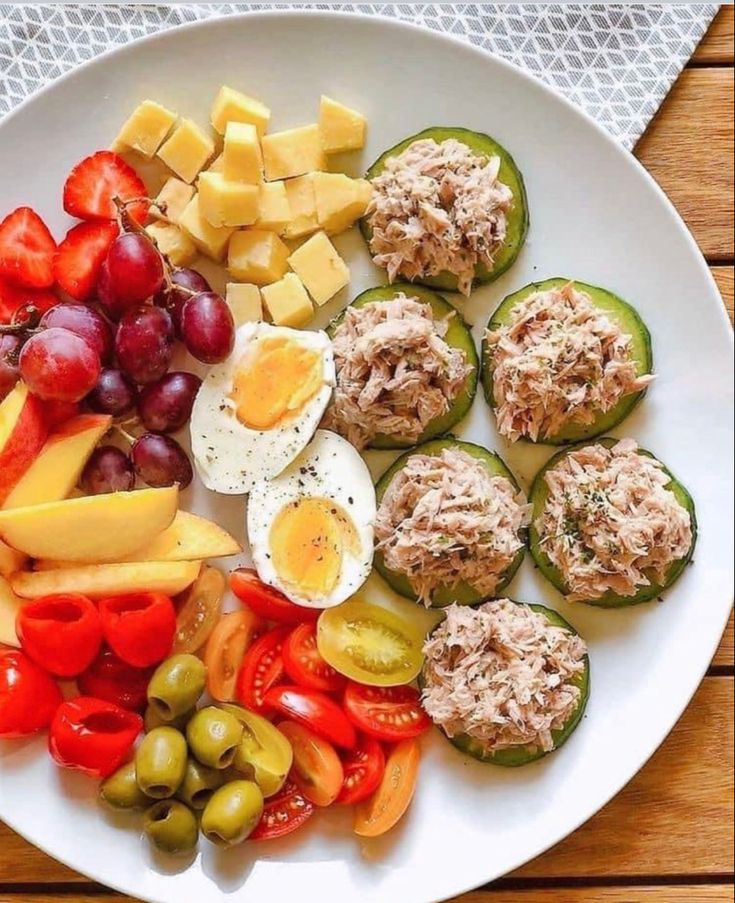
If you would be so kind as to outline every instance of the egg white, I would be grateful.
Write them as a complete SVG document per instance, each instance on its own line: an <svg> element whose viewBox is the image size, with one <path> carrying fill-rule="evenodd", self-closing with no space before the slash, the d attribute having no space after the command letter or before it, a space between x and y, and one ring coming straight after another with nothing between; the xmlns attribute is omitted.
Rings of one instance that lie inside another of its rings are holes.
<svg viewBox="0 0 735 903"><path fill-rule="evenodd" d="M226 361L213 367L204 380L193 406L190 429L192 449L198 474L208 489L225 494L247 494L257 482L275 477L287 467L309 442L317 427L330 400L336 378L331 342L325 331L307 331L275 326L265 323L246 323L237 330L233 353ZM322 363L322 385L316 394L306 402L298 418L269 430L256 430L243 425L234 414L234 404L230 398L238 365L251 343L267 336L281 336L303 347L319 352Z"/></svg>
<svg viewBox="0 0 735 903"><path fill-rule="evenodd" d="M336 606L354 594L369 576L372 568L376 500L374 486L366 464L352 445L336 433L319 429L311 442L283 473L270 481L260 481L253 486L248 500L247 529L253 561L260 579L279 590L295 603L312 608L326 608ZM359 540L359 554L355 555L344 548L341 568L337 584L327 596L312 599L299 593L298 589L283 583L273 565L269 538L272 525L280 511L286 506L297 501L314 497L327 499L336 503L350 521Z"/></svg>

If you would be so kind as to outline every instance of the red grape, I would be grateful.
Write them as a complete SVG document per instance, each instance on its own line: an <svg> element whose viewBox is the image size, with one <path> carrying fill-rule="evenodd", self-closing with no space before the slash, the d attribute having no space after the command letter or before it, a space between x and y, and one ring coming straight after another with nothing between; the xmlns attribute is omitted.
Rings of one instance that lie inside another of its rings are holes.
<svg viewBox="0 0 735 903"><path fill-rule="evenodd" d="M138 395L136 387L119 369L105 369L101 372L96 386L86 398L87 404L93 411L118 417L132 410L136 403Z"/></svg>
<svg viewBox="0 0 735 903"><path fill-rule="evenodd" d="M189 485L194 477L191 462L181 446L169 436L153 433L146 433L136 440L131 449L131 458L136 473L144 483L155 488L170 486L176 483L183 489Z"/></svg>
<svg viewBox="0 0 735 903"><path fill-rule="evenodd" d="M221 296L213 292L204 292L188 298L181 311L181 334L188 351L197 359L205 363L212 364L221 362L227 358L234 347L235 329L234 319L228 305Z"/></svg>
<svg viewBox="0 0 735 903"><path fill-rule="evenodd" d="M116 295L110 274L106 258L100 266L96 288L96 294L97 302L108 317L115 322L119 320L125 311L125 306L121 304Z"/></svg>
<svg viewBox="0 0 735 903"><path fill-rule="evenodd" d="M80 481L80 485L84 492L90 495L103 494L121 491L130 491L135 485L135 474L132 463L127 455L117 447L110 445L104 445L95 449L84 468Z"/></svg>
<svg viewBox="0 0 735 903"><path fill-rule="evenodd" d="M159 382L146 386L141 392L138 405L138 410L144 426L152 432L174 432L184 426L189 420L196 395L201 385L201 379L192 373L184 372L168 372Z"/></svg>
<svg viewBox="0 0 735 903"><path fill-rule="evenodd" d="M171 318L167 311L157 307L146 305L127 312L121 320L115 339L115 349L119 365L125 374L138 384L146 385L157 381L166 373L171 362L174 333Z"/></svg>
<svg viewBox="0 0 735 903"><path fill-rule="evenodd" d="M44 328L59 327L67 329L84 339L98 354L103 363L107 362L111 356L113 342L111 329L107 321L95 310L83 304L62 303L53 307L43 315L40 324Z"/></svg>
<svg viewBox="0 0 735 903"><path fill-rule="evenodd" d="M110 247L106 261L106 278L108 277L116 302L124 308L139 304L159 292L164 282L164 269L161 257L151 240L144 235L137 233L125 233L116 238Z"/></svg>
<svg viewBox="0 0 735 903"><path fill-rule="evenodd" d="M172 288L168 290L165 286L157 295L154 300L157 305L167 308L172 317L177 335L181 336L181 310L184 304L194 293L207 292L212 291L208 282L198 271L187 268L178 268L172 272L171 277ZM175 286L182 286L184 290L177 290Z"/></svg>
<svg viewBox="0 0 735 903"><path fill-rule="evenodd" d="M4 399L15 386L19 378L18 356L21 344L20 337L8 334L0 336L0 402Z"/></svg>
<svg viewBox="0 0 735 903"><path fill-rule="evenodd" d="M68 329L53 327L33 335L24 345L19 358L20 375L31 391L42 399L74 402L82 399L96 385L101 369L99 357L86 341Z"/></svg>

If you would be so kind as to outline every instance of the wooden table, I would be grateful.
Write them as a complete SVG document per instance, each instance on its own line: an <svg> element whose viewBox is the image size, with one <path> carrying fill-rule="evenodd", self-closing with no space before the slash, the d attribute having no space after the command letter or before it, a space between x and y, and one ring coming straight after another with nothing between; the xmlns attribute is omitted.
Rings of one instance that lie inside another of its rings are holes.
<svg viewBox="0 0 735 903"><path fill-rule="evenodd" d="M733 625L732 618L714 661L686 714L650 762L606 808L558 846L513 874L451 903L722 903L733 900ZM635 151L681 212L711 266L731 317L733 313L733 135L733 7L723 9ZM55 862L0 824L0 903L109 903L123 899Z"/></svg>

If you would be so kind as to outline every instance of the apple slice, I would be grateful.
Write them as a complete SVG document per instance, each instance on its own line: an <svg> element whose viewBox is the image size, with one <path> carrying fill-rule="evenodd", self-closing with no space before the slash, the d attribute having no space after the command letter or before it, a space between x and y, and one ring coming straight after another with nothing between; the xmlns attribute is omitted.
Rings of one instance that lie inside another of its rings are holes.
<svg viewBox="0 0 735 903"><path fill-rule="evenodd" d="M15 574L10 581L13 592L24 599L37 598L53 594L76 592L94 599L140 591L164 593L173 596L183 591L195 581L201 568L201 562L142 562L88 565L71 568L36 572L23 572Z"/></svg>
<svg viewBox="0 0 735 903"><path fill-rule="evenodd" d="M240 553L243 549L230 534L218 525L202 517L180 510L169 528L160 533L151 543L125 558L125 562L141 561L189 561L232 556ZM34 570L50 570L76 566L76 562L42 559L35 562Z"/></svg>
<svg viewBox="0 0 735 903"><path fill-rule="evenodd" d="M0 512L0 538L13 548L35 558L52 558L84 563L106 561L116 562L147 545L173 522L178 506L178 487L173 487L124 492L70 499Z"/></svg>
<svg viewBox="0 0 735 903"><path fill-rule="evenodd" d="M0 507L39 453L47 437L48 432L45 422L42 402L30 393L24 383L19 382L0 404Z"/></svg>
<svg viewBox="0 0 735 903"><path fill-rule="evenodd" d="M82 471L93 450L112 423L111 416L94 414L83 414L66 421L56 432L52 433L39 453L12 490L1 507L7 509L26 507L66 499L75 487Z"/></svg>
<svg viewBox="0 0 735 903"><path fill-rule="evenodd" d="M4 578L0 576L0 644L19 646L15 628L16 615L24 600L16 595L9 584Z"/></svg>
<svg viewBox="0 0 735 903"><path fill-rule="evenodd" d="M0 576L7 577L23 568L27 560L27 556L19 552L0 541Z"/></svg>

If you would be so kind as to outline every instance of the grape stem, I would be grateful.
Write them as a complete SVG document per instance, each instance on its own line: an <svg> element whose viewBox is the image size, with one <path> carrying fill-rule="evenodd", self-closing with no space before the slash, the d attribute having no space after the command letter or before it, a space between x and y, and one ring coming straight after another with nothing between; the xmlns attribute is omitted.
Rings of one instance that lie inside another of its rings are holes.
<svg viewBox="0 0 735 903"><path fill-rule="evenodd" d="M10 323L0 325L0 335L22 335L26 333L30 334L37 331L41 318L41 314L37 307L32 303L28 303L18 308L14 313ZM20 320L20 315L25 318Z"/></svg>
<svg viewBox="0 0 735 903"><path fill-rule="evenodd" d="M116 431L132 446L136 441L135 437L128 432L120 423L113 423L112 429ZM129 420L123 421L126 425L135 421Z"/></svg>

